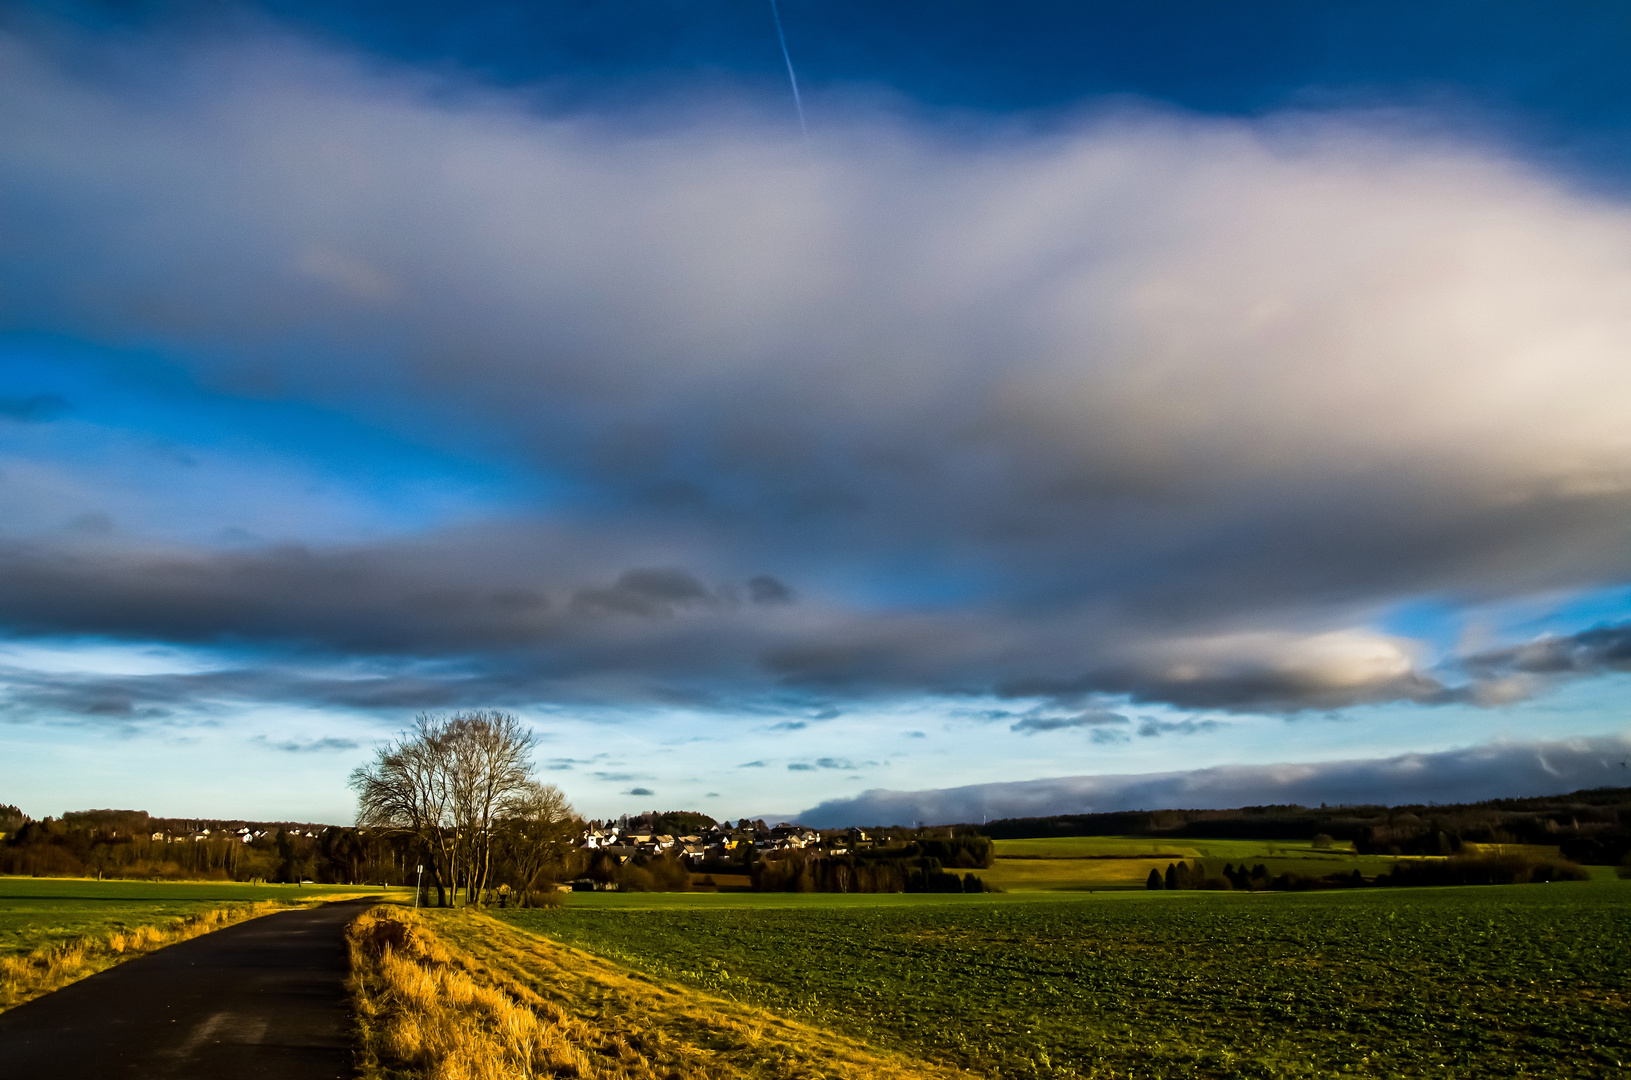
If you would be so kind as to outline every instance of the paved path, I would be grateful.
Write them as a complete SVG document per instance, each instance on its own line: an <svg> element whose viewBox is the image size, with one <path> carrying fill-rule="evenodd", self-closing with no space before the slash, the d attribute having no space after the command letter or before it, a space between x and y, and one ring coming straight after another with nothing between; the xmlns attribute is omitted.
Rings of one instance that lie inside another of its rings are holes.
<svg viewBox="0 0 1631 1080"><path fill-rule="evenodd" d="M343 983L347 969L342 930L365 902L347 902L262 917L159 950L0 1014L0 1078L7 1080L254 1080L336 1080L353 1076L349 1014Z"/></svg>

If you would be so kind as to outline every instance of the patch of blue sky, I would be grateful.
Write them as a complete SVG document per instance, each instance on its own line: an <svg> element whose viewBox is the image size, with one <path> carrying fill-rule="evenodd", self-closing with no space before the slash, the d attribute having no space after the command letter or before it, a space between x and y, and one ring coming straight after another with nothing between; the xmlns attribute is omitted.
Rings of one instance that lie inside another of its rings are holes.
<svg viewBox="0 0 1631 1080"><path fill-rule="evenodd" d="M0 420L0 454L44 484L76 495L85 506L59 515L66 521L91 512L116 517L112 509L93 505L98 499L116 504L128 525L145 534L192 541L219 539L225 529L254 539L332 541L422 530L471 518L535 512L562 497L564 489L510 462L420 441L347 413L295 401L264 400L207 389L159 357L56 340L11 337L0 341L0 397L19 402L49 400L58 403L48 418Z"/></svg>
<svg viewBox="0 0 1631 1080"><path fill-rule="evenodd" d="M192 674L221 669L224 665L220 656L212 651L160 643L130 643L94 638L73 638L0 640L0 667L25 669L36 673L57 675L78 674L145 676L169 674Z"/></svg>
<svg viewBox="0 0 1631 1080"><path fill-rule="evenodd" d="M197 816L349 823L356 813L345 780L378 735L361 720L349 724L331 714L283 707L237 709L227 720L178 716L163 724L129 725L93 720L79 722L72 730L43 722L7 728L7 754L0 756L0 785L12 801L36 818L95 806L114 805L143 809L160 816ZM87 743L118 745L112 752L87 753ZM289 752L313 746L326 738L335 741L306 752ZM362 749L343 748L346 742L357 742Z"/></svg>
<svg viewBox="0 0 1631 1080"><path fill-rule="evenodd" d="M961 127L980 115L1036 122L1089 100L1154 100L1213 115L1258 116L1279 110L1360 109L1426 103L1559 162L1623 187L1631 174L1626 130L1631 124L1631 66L1624 63L1625 14L1618 5L1573 0L1537 5L1458 0L1426 5L1402 0L1346 4L1313 4L1263 0L1244 6L1163 0L1139 4L1083 4L1076 0L950 5L932 0L879 4L866 0L785 0L779 7L816 134L824 115L858 97L884 97L929 105ZM455 6L340 4L310 0L260 0L271 16L301 31L379 56L513 86L541 86L551 107L668 102L687 108L674 86L731 79L780 104L787 91L769 8L762 5L697 5L681 0L647 3L633 21L613 6L481 0Z"/></svg>
<svg viewBox="0 0 1631 1080"><path fill-rule="evenodd" d="M1537 687L1535 697L1491 706L1454 702L1425 708L1408 702L1354 707L1329 716L1304 713L1296 724L1281 724L1282 760L1328 760L1388 756L1410 752L1428 752L1486 744L1495 740L1528 741L1611 735L1631 731L1624 707L1631 676L1618 674Z"/></svg>
<svg viewBox="0 0 1631 1080"><path fill-rule="evenodd" d="M1550 604L1541 610L1527 613L1513 621L1508 632L1528 638L1551 634L1564 635L1602 624L1623 622L1631 618L1631 583L1587 590L1552 598Z"/></svg>
<svg viewBox="0 0 1631 1080"><path fill-rule="evenodd" d="M1459 605L1435 596L1398 604L1382 617L1379 630L1426 643L1438 659L1452 659L1457 655L1523 642L1546 635L1568 635L1596 625L1631 620L1631 585L1622 584L1589 589L1541 593L1492 603Z"/></svg>
<svg viewBox="0 0 1631 1080"><path fill-rule="evenodd" d="M1411 600L1396 606L1384 614L1377 628L1386 633L1425 643L1438 656L1446 656L1454 652L1464 633L1467 615L1465 608L1435 597Z"/></svg>

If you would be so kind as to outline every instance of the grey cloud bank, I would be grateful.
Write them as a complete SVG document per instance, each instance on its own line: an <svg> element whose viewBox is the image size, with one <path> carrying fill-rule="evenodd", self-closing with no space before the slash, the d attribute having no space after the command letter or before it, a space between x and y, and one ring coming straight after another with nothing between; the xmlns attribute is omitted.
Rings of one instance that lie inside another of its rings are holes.
<svg viewBox="0 0 1631 1080"><path fill-rule="evenodd" d="M1434 753L1405 754L1381 759L1295 764L1225 766L1189 771L1124 776L1081 776L918 791L869 790L854 798L825 802L796 816L799 822L820 828L860 824L899 825L979 822L987 819L1166 808L1219 809L1272 804L1331 805L1452 803L1564 793L1582 788L1631 785L1626 763L1631 757L1631 735L1552 742L1505 743Z"/></svg>
<svg viewBox="0 0 1631 1080"><path fill-rule="evenodd" d="M0 37L0 182L11 195L0 262L0 327L128 347L163 345L206 384L298 398L498 454L578 492L505 519L381 541L226 550L153 545L134 526L96 537L0 536L0 622L16 633L235 644L264 668L209 677L19 686L14 701L130 717L210 691L388 709L573 700L741 705L784 691L817 699L994 694L1081 706L1097 695L1223 711L1334 709L1374 701L1509 700L1554 677L1587 676L1618 662L1611 642L1544 657L1494 653L1468 668L1378 624L1393 605L1427 596L1474 604L1631 579L1631 444L1623 435L1631 385L1631 213L1484 147L1386 127L1366 115L1286 116L1248 125L1137 111L1088 114L1050 135L932 136L898 116L856 110L800 145L725 102L699 100L694 127L653 133L611 120L538 114L522 99L368 67L288 39L216 40L186 52L172 78L210 86L207 96L86 76L27 38ZM402 673L348 683L285 674L278 662L303 651L397 658ZM6 416L43 424L59 413L18 398Z"/></svg>

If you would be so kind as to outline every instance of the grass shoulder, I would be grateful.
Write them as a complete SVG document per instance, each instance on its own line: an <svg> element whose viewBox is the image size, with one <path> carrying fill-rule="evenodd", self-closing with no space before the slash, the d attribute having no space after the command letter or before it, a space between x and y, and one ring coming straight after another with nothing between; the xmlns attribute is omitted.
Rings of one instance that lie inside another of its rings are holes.
<svg viewBox="0 0 1631 1080"><path fill-rule="evenodd" d="M655 1080L676 1076L732 1080L814 1077L844 1080L954 1077L951 1070L871 1051L835 1034L744 1004L657 981L585 951L564 947L473 910L425 911L379 907L359 918L348 931L353 965L352 989L361 1031L364 1080L445 1075L516 1078L569 1075L589 1080Z"/></svg>
<svg viewBox="0 0 1631 1080"><path fill-rule="evenodd" d="M358 894L359 888L263 885L217 882L98 881L89 879L0 877L0 1012L125 961L241 921L293 907Z"/></svg>

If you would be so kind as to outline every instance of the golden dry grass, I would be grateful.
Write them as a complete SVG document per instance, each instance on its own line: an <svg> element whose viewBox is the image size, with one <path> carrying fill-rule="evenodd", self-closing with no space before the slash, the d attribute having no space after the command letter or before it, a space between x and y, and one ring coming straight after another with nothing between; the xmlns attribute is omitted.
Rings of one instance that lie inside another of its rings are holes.
<svg viewBox="0 0 1631 1080"><path fill-rule="evenodd" d="M379 906L359 918L350 928L354 992L362 1035L364 1076L374 1080L411 1077L432 1080L529 1080L536 1077L576 1077L588 1080L909 1080L965 1076L937 1065L869 1050L832 1033L733 1002L658 983L587 953L567 948L473 912L421 914Z"/></svg>
<svg viewBox="0 0 1631 1080"><path fill-rule="evenodd" d="M241 921L286 908L282 903L264 901L245 905L237 905L170 919L160 925L147 925L121 931L86 935L20 956L0 957L0 1011L19 1005L122 962L184 940L188 940Z"/></svg>

